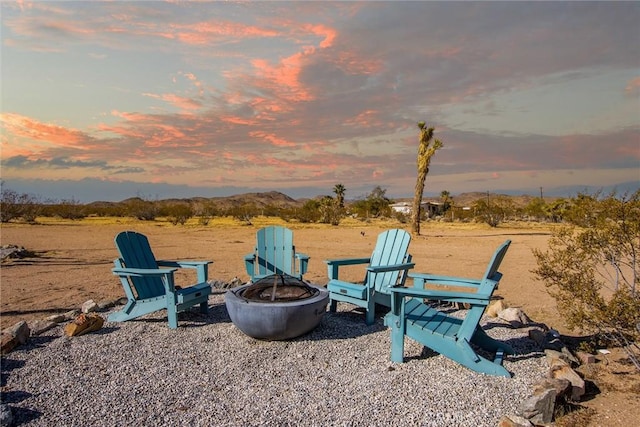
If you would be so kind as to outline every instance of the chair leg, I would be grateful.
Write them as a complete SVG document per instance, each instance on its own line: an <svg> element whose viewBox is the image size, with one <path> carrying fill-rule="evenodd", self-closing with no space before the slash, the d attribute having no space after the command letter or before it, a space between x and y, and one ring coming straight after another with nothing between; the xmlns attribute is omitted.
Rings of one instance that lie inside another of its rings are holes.
<svg viewBox="0 0 640 427"><path fill-rule="evenodd" d="M368 305L366 311L366 324L368 325L372 325L375 321L375 303L370 302L369 300Z"/></svg>
<svg viewBox="0 0 640 427"><path fill-rule="evenodd" d="M330 312L336 312L337 308L337 301L332 299L330 301Z"/></svg>
<svg viewBox="0 0 640 427"><path fill-rule="evenodd" d="M200 305L200 313L204 314L208 314L208 302L202 302Z"/></svg>
<svg viewBox="0 0 640 427"><path fill-rule="evenodd" d="M174 329L178 328L177 327L177 311L175 307L176 306L174 306L167 309L169 328Z"/></svg>
<svg viewBox="0 0 640 427"><path fill-rule="evenodd" d="M389 325L391 329L391 362L402 363L404 360L404 332L400 321L397 316L392 316L390 319Z"/></svg>

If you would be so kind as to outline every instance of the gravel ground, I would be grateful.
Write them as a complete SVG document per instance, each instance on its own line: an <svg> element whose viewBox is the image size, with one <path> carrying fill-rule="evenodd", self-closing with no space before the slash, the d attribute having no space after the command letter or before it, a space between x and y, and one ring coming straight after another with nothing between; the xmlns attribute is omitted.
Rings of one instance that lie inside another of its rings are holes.
<svg viewBox="0 0 640 427"><path fill-rule="evenodd" d="M180 314L178 330L169 330L163 312L147 316L141 320L119 323L106 322L101 330L87 335L69 338L62 334L62 326L47 332L2 358L2 401L12 407L15 424L27 426L166 426L231 426L342 425L495 426L502 415L515 413L518 403L530 396L533 384L546 373L546 364L542 353L527 336L526 329L513 329L497 320L491 318L485 328L491 336L508 341L518 354L505 358L505 367L515 375L510 379L477 374L407 339L404 364L390 363L390 336L380 317L372 326L365 326L363 314L342 303L336 313L326 313L318 327L307 335L288 341L259 341L245 335L232 324L225 309L223 294L211 296L209 314L204 316L195 311Z"/></svg>

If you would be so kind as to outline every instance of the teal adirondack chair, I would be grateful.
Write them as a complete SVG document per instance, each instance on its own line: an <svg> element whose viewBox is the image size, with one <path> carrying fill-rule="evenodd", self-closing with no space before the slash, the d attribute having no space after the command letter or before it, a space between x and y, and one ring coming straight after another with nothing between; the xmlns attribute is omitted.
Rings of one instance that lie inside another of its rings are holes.
<svg viewBox="0 0 640 427"><path fill-rule="evenodd" d="M173 329L177 328L177 313L198 304L202 313L208 313L208 299L211 292L211 286L207 283L208 277L208 266L212 261L170 261L156 260L146 236L133 231L126 231L118 234L115 239L115 244L121 257L113 261L116 267L112 269L113 274L119 276L128 301L122 309L108 316L109 321L119 322L133 319L159 310L166 309L168 318L169 327ZM179 268L187 268L196 269L198 283L192 286L184 288L176 288L174 281L174 273Z"/></svg>
<svg viewBox="0 0 640 427"><path fill-rule="evenodd" d="M256 234L256 245L253 253L246 255L244 259L247 273L250 277L252 282L273 274L286 274L302 280L308 268L309 256L302 253L297 253L293 241L293 233L290 229L280 226L270 226L258 230Z"/></svg>
<svg viewBox="0 0 640 427"><path fill-rule="evenodd" d="M326 260L329 280L327 286L330 299L330 311L335 313L338 301L350 303L366 309L366 324L373 324L375 316L375 305L380 304L387 307L391 306L389 287L404 284L408 270L414 267L408 249L411 238L409 233L400 229L390 229L379 234L376 245L370 258L358 258ZM347 282L339 279L339 268L343 266L363 265L367 264L365 277L362 284Z"/></svg>
<svg viewBox="0 0 640 427"><path fill-rule="evenodd" d="M479 324L482 316L502 276L498 269L512 241L506 240L495 252L482 278L477 280L464 278L413 273L408 275L414 280L414 288L395 287L391 289L392 297L391 310L385 318L385 324L391 328L391 361L403 363L404 355L404 335L477 372L493 375L509 377L512 375L501 365L505 354L513 354L513 349L506 344L489 337ZM470 307L464 318L458 318L440 311L428 304L428 300L470 304ZM430 286L448 286L470 288L473 291L464 291L432 289L424 289L425 285ZM495 354L494 360L487 359L476 352L471 344Z"/></svg>

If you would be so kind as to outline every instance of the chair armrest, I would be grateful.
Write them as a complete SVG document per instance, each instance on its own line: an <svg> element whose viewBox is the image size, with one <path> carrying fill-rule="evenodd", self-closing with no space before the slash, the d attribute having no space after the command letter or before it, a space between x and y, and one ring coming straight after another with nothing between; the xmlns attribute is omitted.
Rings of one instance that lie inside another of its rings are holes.
<svg viewBox="0 0 640 427"><path fill-rule="evenodd" d="M132 268L118 267L112 269L113 274L120 277L123 284L128 281L126 277L153 277L160 276L162 283L165 288L165 292L175 292L174 275L178 268L147 269ZM126 293L126 286L125 291Z"/></svg>
<svg viewBox="0 0 640 427"><path fill-rule="evenodd" d="M442 291L426 289L422 289L411 287L389 287L388 290L393 294L405 297L413 297L433 300L455 302L466 303L487 306L491 298L491 293L478 293L468 292L446 291Z"/></svg>
<svg viewBox="0 0 640 427"><path fill-rule="evenodd" d="M309 259L310 259L309 255L302 253L295 253L295 258L298 259L299 263L299 272L301 276L305 274L307 274L306 273L308 269Z"/></svg>
<svg viewBox="0 0 640 427"><path fill-rule="evenodd" d="M347 258L345 259L338 259L324 260L325 263L329 265L338 265L336 266L351 265L366 264L370 263L370 258Z"/></svg>
<svg viewBox="0 0 640 427"><path fill-rule="evenodd" d="M309 255L302 253L295 253L295 257L300 260L308 260L310 258Z"/></svg>
<svg viewBox="0 0 640 427"><path fill-rule="evenodd" d="M416 287L426 284L431 284L448 286L471 287L477 287L481 284L481 280L472 279L457 277L436 275L421 273L409 273L408 277L413 279Z"/></svg>
<svg viewBox="0 0 640 427"><path fill-rule="evenodd" d="M135 277L150 276L164 276L169 274L173 274L178 269L176 268L148 269L132 268L113 268L112 271L114 275L130 277L131 276Z"/></svg>
<svg viewBox="0 0 640 427"><path fill-rule="evenodd" d="M213 261L205 261L183 260L179 260L175 261L171 260L157 260L156 262L159 266L172 267L182 268L197 269L197 278L199 283L207 282L208 278L208 265L213 263Z"/></svg>
<svg viewBox="0 0 640 427"><path fill-rule="evenodd" d="M368 264L370 263L370 258L349 258L345 259L341 259L323 260L327 265L328 272L328 276L329 280L338 279L339 273L339 267L342 266Z"/></svg>
<svg viewBox="0 0 640 427"><path fill-rule="evenodd" d="M374 272L372 273L386 272L404 270L408 270L414 267L416 263L404 263L402 264L391 265L383 266L371 266L367 267L367 271Z"/></svg>
<svg viewBox="0 0 640 427"><path fill-rule="evenodd" d="M204 265L208 265L213 263L213 261L204 261L182 260L157 260L156 263L160 266L168 267L187 268L198 268Z"/></svg>

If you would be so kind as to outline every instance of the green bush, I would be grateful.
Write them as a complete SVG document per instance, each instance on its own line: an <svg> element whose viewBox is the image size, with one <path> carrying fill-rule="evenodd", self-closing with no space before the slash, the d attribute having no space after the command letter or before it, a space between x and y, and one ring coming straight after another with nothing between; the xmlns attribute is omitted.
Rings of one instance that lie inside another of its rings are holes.
<svg viewBox="0 0 640 427"><path fill-rule="evenodd" d="M549 249L545 252L538 250L533 251L537 261L537 268L532 271L545 285L558 304L558 309L570 329L606 334L614 334L622 344L628 339L640 340L640 282L640 190L630 196L616 197L615 193L603 198L598 195L581 195L574 200L568 216L572 222L555 232L549 242Z"/></svg>

